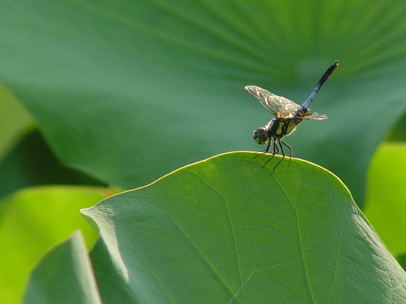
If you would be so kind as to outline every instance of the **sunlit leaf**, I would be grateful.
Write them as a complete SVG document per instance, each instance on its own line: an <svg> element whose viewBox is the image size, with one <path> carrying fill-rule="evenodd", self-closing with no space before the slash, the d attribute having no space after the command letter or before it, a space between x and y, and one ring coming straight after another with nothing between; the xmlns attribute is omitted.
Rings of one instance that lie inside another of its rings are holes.
<svg viewBox="0 0 406 304"><path fill-rule="evenodd" d="M406 144L402 143L384 143L378 150L371 164L368 177L368 197L365 212L368 219L376 229L383 240L393 254L398 254L406 251L406 243L404 239L406 232L406 205L405 201L406 195L405 179L406 159Z"/></svg>

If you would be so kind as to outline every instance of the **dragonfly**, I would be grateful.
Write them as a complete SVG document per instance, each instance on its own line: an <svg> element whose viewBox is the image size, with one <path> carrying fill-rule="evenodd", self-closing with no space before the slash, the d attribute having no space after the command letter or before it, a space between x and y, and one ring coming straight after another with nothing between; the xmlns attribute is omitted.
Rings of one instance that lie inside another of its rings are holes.
<svg viewBox="0 0 406 304"><path fill-rule="evenodd" d="M282 162L285 157L285 153L282 145L286 146L290 151L289 157L292 158L292 147L282 140L284 137L293 133L298 125L305 120L324 120L328 117L324 114L319 114L315 112L310 113L310 107L315 97L323 85L338 66L338 61L335 61L326 71L322 76L309 96L301 106L284 97L276 95L268 91L257 86L246 86L244 90L254 97L270 112L275 116L266 126L256 129L253 133L253 137L256 142L261 145L268 143L267 148L258 152L268 153L272 144L272 156L265 162L264 167L277 153L281 152L282 157L273 169L273 174L278 165Z"/></svg>

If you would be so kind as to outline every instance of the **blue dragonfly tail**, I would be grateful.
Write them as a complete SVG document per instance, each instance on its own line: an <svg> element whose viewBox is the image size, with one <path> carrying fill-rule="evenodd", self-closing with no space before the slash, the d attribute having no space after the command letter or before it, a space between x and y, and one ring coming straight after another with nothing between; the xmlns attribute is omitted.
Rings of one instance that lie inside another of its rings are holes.
<svg viewBox="0 0 406 304"><path fill-rule="evenodd" d="M313 100L323 85L338 66L338 60L332 64L322 76L318 83L316 85L312 92L309 96L297 110L296 113L301 112L306 113L310 106Z"/></svg>

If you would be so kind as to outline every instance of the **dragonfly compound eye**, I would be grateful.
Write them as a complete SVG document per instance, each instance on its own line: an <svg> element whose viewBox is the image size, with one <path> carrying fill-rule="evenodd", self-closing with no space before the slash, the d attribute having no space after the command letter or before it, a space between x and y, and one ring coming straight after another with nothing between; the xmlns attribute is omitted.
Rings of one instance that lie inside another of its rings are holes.
<svg viewBox="0 0 406 304"><path fill-rule="evenodd" d="M262 145L266 143L268 138L267 137L267 133L264 127L261 127L253 132L253 137L254 139L257 143Z"/></svg>

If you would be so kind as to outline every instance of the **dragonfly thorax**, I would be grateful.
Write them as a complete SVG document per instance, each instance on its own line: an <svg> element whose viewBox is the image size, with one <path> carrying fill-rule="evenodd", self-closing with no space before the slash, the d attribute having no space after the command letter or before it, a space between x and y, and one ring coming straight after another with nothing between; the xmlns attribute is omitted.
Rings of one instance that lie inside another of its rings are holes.
<svg viewBox="0 0 406 304"><path fill-rule="evenodd" d="M302 119L288 118L278 118L276 117L270 121L266 127L267 128L267 132L268 138L273 138L280 139L287 135L291 134L295 130L297 125L303 121Z"/></svg>
<svg viewBox="0 0 406 304"><path fill-rule="evenodd" d="M257 129L253 133L253 137L256 142L261 145L265 144L268 140L273 139L280 139L287 135L291 134L295 130L297 125L303 121L303 119L291 118L286 119L275 117L265 126Z"/></svg>

